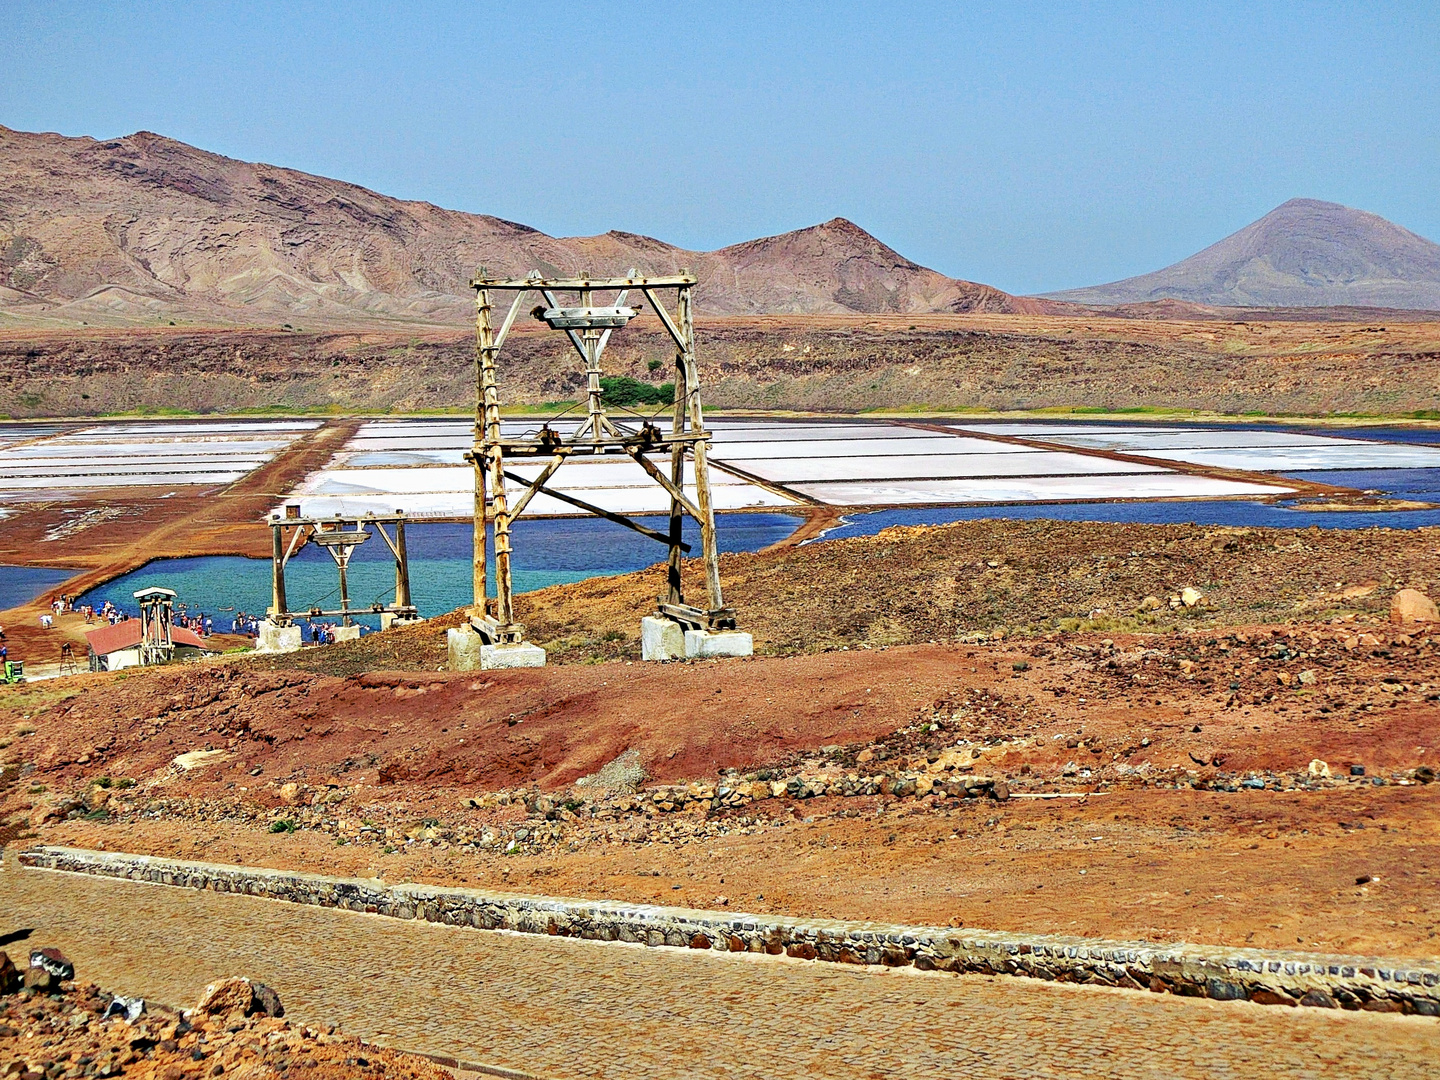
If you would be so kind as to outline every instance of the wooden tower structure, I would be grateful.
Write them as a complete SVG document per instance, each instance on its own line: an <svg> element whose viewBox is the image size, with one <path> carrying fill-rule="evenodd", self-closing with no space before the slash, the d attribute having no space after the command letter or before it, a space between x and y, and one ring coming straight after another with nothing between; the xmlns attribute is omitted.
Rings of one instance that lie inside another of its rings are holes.
<svg viewBox="0 0 1440 1080"><path fill-rule="evenodd" d="M735 613L723 604L707 456L711 433L705 429L695 351L692 296L698 279L688 272L658 277L608 277L546 278L537 271L525 278L489 277L483 271L470 283L477 293L475 443L465 458L473 463L475 480L472 627L488 645L521 645L525 628L515 622L511 578L512 524L539 493L626 527L669 547L667 587L655 614L692 631L734 630ZM496 358L531 294L545 301L529 313L552 329L564 333L585 367L586 382L585 418L574 431L563 435L545 423L534 437L508 437L502 426ZM649 420L621 422L608 414L603 400L601 359L611 336L638 314L639 305L626 306L633 294L643 295L675 345L674 393L668 431ZM628 455L669 497L669 526L663 531L546 486L570 457ZM681 559L691 548L682 538L682 518L687 514L698 523L706 586L704 607L687 604L682 590ZM493 611L487 603L487 501L493 521L496 596ZM533 481L506 470L508 458L545 462ZM514 294L497 330L494 319L493 293ZM694 498L687 494L684 483L687 460L693 464ZM512 505L505 486L507 478L523 489ZM673 313L661 299L673 289ZM597 294L611 294L608 303L597 301Z"/></svg>
<svg viewBox="0 0 1440 1080"><path fill-rule="evenodd" d="M172 635L173 609L176 593L172 590L160 587L150 587L133 592L139 608L140 636L138 645L139 663L146 666L168 663L174 658L175 650Z"/></svg>

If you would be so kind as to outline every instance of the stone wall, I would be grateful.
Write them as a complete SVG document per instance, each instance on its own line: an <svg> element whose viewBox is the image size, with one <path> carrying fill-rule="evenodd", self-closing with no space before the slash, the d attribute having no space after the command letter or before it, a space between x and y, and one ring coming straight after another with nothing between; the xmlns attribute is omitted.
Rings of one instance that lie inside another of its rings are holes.
<svg viewBox="0 0 1440 1080"><path fill-rule="evenodd" d="M21 866L247 895L451 925L667 947L760 953L858 965L913 966L922 970L1010 975L1259 1003L1440 1015L1440 963L1199 946L1107 941L1072 937L719 912L610 901L596 901L356 879L48 846L19 853Z"/></svg>

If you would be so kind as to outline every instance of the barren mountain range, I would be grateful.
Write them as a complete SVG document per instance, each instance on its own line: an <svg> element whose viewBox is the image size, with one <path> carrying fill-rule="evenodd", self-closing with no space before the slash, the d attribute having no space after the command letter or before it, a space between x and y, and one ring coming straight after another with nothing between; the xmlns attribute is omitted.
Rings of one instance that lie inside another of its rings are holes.
<svg viewBox="0 0 1440 1080"><path fill-rule="evenodd" d="M482 264L492 272L597 273L697 271L702 280L696 310L709 315L883 312L1039 312L1049 304L943 275L912 263L846 219L708 252L687 251L646 236L619 232L580 238L554 238L522 224L388 197L358 186L287 169L229 159L147 132L107 141L0 129L0 308L33 325L100 324L155 325L157 320L252 325L462 324L474 316L469 279Z"/></svg>
<svg viewBox="0 0 1440 1080"><path fill-rule="evenodd" d="M393 198L341 181L225 157L147 132L107 141L14 131L0 125L0 327L220 325L322 329L461 326L473 317L469 278L482 266L500 273L665 273L688 267L702 278L696 307L701 315L947 314L1082 315L1104 307L1109 314L1145 319L1368 318L1378 309L1440 310L1440 245L1363 211L1314 200L1293 199L1239 232L1167 269L1110 284L1035 297L1018 297L985 285L947 277L910 261L845 218L708 252L689 251L643 235L615 231L592 237L555 238L515 222Z"/></svg>
<svg viewBox="0 0 1440 1080"><path fill-rule="evenodd" d="M1049 294L1052 299L1099 306L1175 300L1197 304L1242 307L1311 307L1341 305L1355 307L1440 310L1440 246L1374 214L1319 200L1292 199L1248 226L1183 261L1155 272L1103 285Z"/></svg>

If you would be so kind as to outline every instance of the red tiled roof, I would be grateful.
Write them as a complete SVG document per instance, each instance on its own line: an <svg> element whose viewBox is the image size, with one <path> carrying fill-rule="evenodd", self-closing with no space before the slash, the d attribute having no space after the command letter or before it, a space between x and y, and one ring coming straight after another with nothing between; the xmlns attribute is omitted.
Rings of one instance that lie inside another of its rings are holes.
<svg viewBox="0 0 1440 1080"><path fill-rule="evenodd" d="M97 654L103 655L138 646L141 634L141 624L139 619L130 619L85 632L91 650ZM182 627L172 627L171 637L174 644L204 649L206 644L193 632Z"/></svg>

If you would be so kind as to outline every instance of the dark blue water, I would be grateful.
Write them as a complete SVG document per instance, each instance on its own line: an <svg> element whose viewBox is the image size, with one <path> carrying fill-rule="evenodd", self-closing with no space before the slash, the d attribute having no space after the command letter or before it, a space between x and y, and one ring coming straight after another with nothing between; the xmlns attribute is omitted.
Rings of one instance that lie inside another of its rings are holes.
<svg viewBox="0 0 1440 1080"><path fill-rule="evenodd" d="M531 591L551 585L641 569L665 558L664 545L600 518L520 520L512 530L512 575L515 592ZM99 606L108 601L129 612L135 609L133 593L144 587L159 586L175 590L189 612L199 611L214 618L216 630L229 631L235 610L263 615L271 599L271 561L233 557L162 559L86 593L79 602ZM472 602L472 529L468 523L411 523L406 530L413 602L424 616L435 616ZM287 601L292 610L339 608L338 579L334 561L319 547L307 545L292 558L286 568ZM355 550L347 570L351 606L362 608L393 600L394 558L380 537L374 537ZM720 551L753 551L783 539L792 533L801 520L788 514L718 514L717 540ZM687 517L684 538L699 552L698 528ZM667 518L648 518L645 522L663 531ZM492 535L490 589L494 596Z"/></svg>
<svg viewBox="0 0 1440 1080"><path fill-rule="evenodd" d="M1440 525L1440 510L1384 512L1314 512L1303 509L1303 504L1198 500L1194 501L911 508L847 515L843 524L826 532L823 539L871 535L894 525L927 525L991 518L1158 523L1299 528L1311 527L1353 529L1376 527L1405 528ZM1440 469L1411 469L1289 471L1282 475L1366 491L1400 499L1440 502ZM1147 427L1186 428L1201 431L1230 430L1265 430L1413 444L1440 445L1440 430L1377 427L1334 429L1276 424L1245 424L1223 425L1103 419L1094 421L1096 427ZM1084 421L1069 421L1037 426L1071 430L1082 428Z"/></svg>
<svg viewBox="0 0 1440 1080"><path fill-rule="evenodd" d="M1299 471L1285 473L1285 476L1380 493L1398 498L1440 502L1440 469L1415 468L1410 469L1342 470Z"/></svg>
<svg viewBox="0 0 1440 1080"><path fill-rule="evenodd" d="M72 570L0 565L0 609L6 609L23 604L35 599L48 589L73 577L78 571Z"/></svg>

